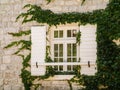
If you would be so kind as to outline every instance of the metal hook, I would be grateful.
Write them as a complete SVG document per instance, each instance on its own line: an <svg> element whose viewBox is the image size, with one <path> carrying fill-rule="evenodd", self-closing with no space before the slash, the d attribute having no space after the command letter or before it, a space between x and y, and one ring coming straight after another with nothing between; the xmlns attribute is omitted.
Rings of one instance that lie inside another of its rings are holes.
<svg viewBox="0 0 120 90"><path fill-rule="evenodd" d="M88 67L90 67L90 61L88 61Z"/></svg>
<svg viewBox="0 0 120 90"><path fill-rule="evenodd" d="M38 68L38 63L36 61L36 68Z"/></svg>

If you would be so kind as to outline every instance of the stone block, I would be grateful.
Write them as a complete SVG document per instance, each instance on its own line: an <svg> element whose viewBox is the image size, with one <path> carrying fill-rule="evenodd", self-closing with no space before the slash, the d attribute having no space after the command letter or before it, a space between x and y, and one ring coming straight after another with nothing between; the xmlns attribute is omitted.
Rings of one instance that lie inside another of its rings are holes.
<svg viewBox="0 0 120 90"><path fill-rule="evenodd" d="M2 57L0 55L0 64L2 64ZM1 55L1 51L0 53Z"/></svg>
<svg viewBox="0 0 120 90"><path fill-rule="evenodd" d="M0 90L4 90L3 86L0 86Z"/></svg>
<svg viewBox="0 0 120 90"><path fill-rule="evenodd" d="M68 86L68 82L66 81L52 81L52 85L58 85L65 86L63 85Z"/></svg>
<svg viewBox="0 0 120 90"><path fill-rule="evenodd" d="M3 84L3 79L4 78L0 79L0 86L4 85Z"/></svg>
<svg viewBox="0 0 120 90"><path fill-rule="evenodd" d="M5 14L6 12L7 11L4 10L0 11L0 14Z"/></svg>
<svg viewBox="0 0 120 90"><path fill-rule="evenodd" d="M8 79L4 77L4 85L10 85L12 83L10 78Z"/></svg>
<svg viewBox="0 0 120 90"><path fill-rule="evenodd" d="M9 79L15 78L16 76L14 72L15 71L9 70L8 70L4 72L4 78Z"/></svg>
<svg viewBox="0 0 120 90"><path fill-rule="evenodd" d="M12 90L10 85L4 85L4 90Z"/></svg>
<svg viewBox="0 0 120 90"><path fill-rule="evenodd" d="M77 12L79 8L80 7L74 6L70 6L69 8L69 12Z"/></svg>
<svg viewBox="0 0 120 90"><path fill-rule="evenodd" d="M60 88L55 86L53 89L54 90L62 90Z"/></svg>
<svg viewBox="0 0 120 90"><path fill-rule="evenodd" d="M62 6L53 6L55 7L50 7L50 11L51 10L57 13L61 11L62 11Z"/></svg>
<svg viewBox="0 0 120 90"><path fill-rule="evenodd" d="M12 85L12 90L22 90L22 86L18 85L14 85L13 87Z"/></svg>
<svg viewBox="0 0 120 90"><path fill-rule="evenodd" d="M0 47L0 60L4 59L2 57L4 54L3 50L4 52L4 49ZM2 37L1 36L1 38L2 38ZM0 44L1 44L1 43L0 42Z"/></svg>
<svg viewBox="0 0 120 90"><path fill-rule="evenodd" d="M57 5L64 5L64 0L56 0L54 4Z"/></svg>
<svg viewBox="0 0 120 90"><path fill-rule="evenodd" d="M0 70L3 71L4 71L8 68L7 67L5 64L1 64L0 66Z"/></svg>
<svg viewBox="0 0 120 90"><path fill-rule="evenodd" d="M7 64L7 70L13 70L11 71L15 70L15 66L13 64L9 64L8 66Z"/></svg>
<svg viewBox="0 0 120 90"><path fill-rule="evenodd" d="M15 51L16 50L12 50L4 49L4 54L6 55L10 55L14 53Z"/></svg>
<svg viewBox="0 0 120 90"><path fill-rule="evenodd" d="M75 1L71 0L65 0L65 5L70 5L68 6L73 5L79 5L79 3L78 2L74 0Z"/></svg>
<svg viewBox="0 0 120 90"><path fill-rule="evenodd" d="M36 4L39 5L43 4L43 1L45 0L36 0Z"/></svg>
<svg viewBox="0 0 120 90"><path fill-rule="evenodd" d="M0 78L4 77L3 76L3 72L1 70L0 72Z"/></svg>
<svg viewBox="0 0 120 90"><path fill-rule="evenodd" d="M8 64L11 63L11 56L3 56L3 62L4 64Z"/></svg>
<svg viewBox="0 0 120 90"><path fill-rule="evenodd" d="M21 86L22 82L22 78L18 78L17 82L18 80L18 84L20 84Z"/></svg>
<svg viewBox="0 0 120 90"><path fill-rule="evenodd" d="M69 6L64 6L66 7L62 7L62 12L69 12Z"/></svg>
<svg viewBox="0 0 120 90"><path fill-rule="evenodd" d="M51 86L52 85L52 81L43 81L42 84L42 86Z"/></svg>

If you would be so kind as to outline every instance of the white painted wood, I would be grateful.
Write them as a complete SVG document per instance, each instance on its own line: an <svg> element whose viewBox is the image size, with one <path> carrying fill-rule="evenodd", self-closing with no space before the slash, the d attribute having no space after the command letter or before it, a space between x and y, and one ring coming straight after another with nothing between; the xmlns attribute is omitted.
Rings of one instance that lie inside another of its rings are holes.
<svg viewBox="0 0 120 90"><path fill-rule="evenodd" d="M60 25L56 27L55 26L51 27L51 54L53 61L54 59L54 49L53 51L54 47L54 44L63 44L63 61L65 62L59 63L61 62L57 63L53 62L55 63L44 63L41 65L49 66L50 64L50 66L54 65L52 66L57 65L63 65L63 70L66 71L67 71L67 65L72 65L76 64L79 65L78 61L77 63L74 63L70 62L72 63L67 63L67 44L70 43L76 43L76 38L74 37L67 37L67 30L76 29L78 32L79 28L78 24L73 25L75 24L69 24L71 25L65 24L67 25ZM56 30L60 31L58 30L63 30L63 38L54 38L54 31L56 31ZM80 49L77 49L77 53L79 50ZM77 57L79 57L78 55Z"/></svg>
<svg viewBox="0 0 120 90"><path fill-rule="evenodd" d="M46 49L46 26L34 26L32 27L31 28L31 39L32 43L31 50L31 75L33 76L37 76L44 75L46 70L45 66L39 65L38 67L38 63L45 63Z"/></svg>
<svg viewBox="0 0 120 90"><path fill-rule="evenodd" d="M55 75L54 77L50 77L47 79L44 80L70 80L75 76L73 75Z"/></svg>
<svg viewBox="0 0 120 90"><path fill-rule="evenodd" d="M69 65L78 65L85 66L89 65L85 62L53 62L49 63L45 62L47 63L38 63L38 66L49 66L62 65L66 65L64 66ZM91 61L91 66L94 66L95 64L95 62L93 61ZM34 66L37 66L35 64L34 62Z"/></svg>
<svg viewBox="0 0 120 90"><path fill-rule="evenodd" d="M84 61L85 65L81 65L81 74L92 75L94 75L96 72L96 65L95 64L97 57L96 52L97 54L97 50L96 35L96 25L92 25L88 24L84 26L81 25L80 27L81 35L80 51L80 60L81 58L80 62L83 63ZM90 67L88 66L88 62L90 62Z"/></svg>

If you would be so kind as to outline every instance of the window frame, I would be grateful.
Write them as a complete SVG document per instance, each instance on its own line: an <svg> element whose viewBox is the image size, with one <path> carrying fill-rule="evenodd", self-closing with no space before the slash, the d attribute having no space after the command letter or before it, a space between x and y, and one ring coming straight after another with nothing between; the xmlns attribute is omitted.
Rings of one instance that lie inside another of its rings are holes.
<svg viewBox="0 0 120 90"><path fill-rule="evenodd" d="M50 43L51 49L51 57L53 61L54 61L54 44L63 44L63 51L64 49L63 54L63 62L55 62L53 63L56 63L57 66L57 63L59 64L58 65L62 64L60 65L66 65L64 66L63 67L63 71L68 72L70 71L67 71L67 66L70 65L74 65L74 63L78 65L80 65L79 60L79 45L77 45L76 42L76 37L67 37L67 31L70 30L71 30L72 33L72 30L76 30L76 34L79 30L79 26L77 25L71 26L65 25L63 26L58 26L57 28L55 27L51 29L51 35L50 33L51 38L50 36L51 40L50 39L51 43L50 41L51 45ZM66 52L67 48L67 44L76 44L76 47L77 48L76 51L77 49L76 53L77 51L76 56L76 60L77 58L76 62L67 62L67 50ZM56 38L54 36L54 31L57 31L58 29L58 31L63 30L63 38L58 38L60 37Z"/></svg>

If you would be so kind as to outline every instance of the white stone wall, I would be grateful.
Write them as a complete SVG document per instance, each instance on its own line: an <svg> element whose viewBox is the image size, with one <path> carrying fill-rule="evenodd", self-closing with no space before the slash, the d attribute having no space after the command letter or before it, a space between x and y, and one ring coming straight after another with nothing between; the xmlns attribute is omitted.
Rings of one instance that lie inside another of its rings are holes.
<svg viewBox="0 0 120 90"><path fill-rule="evenodd" d="M38 23L32 22L34 23L30 23L24 24L22 25L20 21L19 22L15 22L16 17L22 12L26 11L22 9L23 6L30 3L39 5L44 9L49 9L56 13L69 12L84 12L91 11L97 9L104 9L109 0L86 0L82 7L81 4L81 0L53 0L53 2L47 5L45 0L0 0L0 90L24 90L23 85L21 81L20 75L22 66L22 60L21 58L14 55L12 55L16 49L16 46L15 48L7 49L7 50L2 48L12 41L16 40L18 39L9 35L8 36L8 32L17 32L20 30L29 30L32 25L36 25Z"/></svg>

